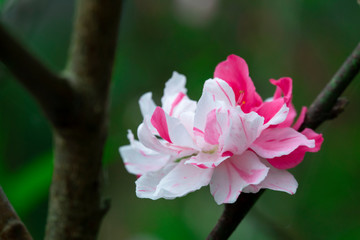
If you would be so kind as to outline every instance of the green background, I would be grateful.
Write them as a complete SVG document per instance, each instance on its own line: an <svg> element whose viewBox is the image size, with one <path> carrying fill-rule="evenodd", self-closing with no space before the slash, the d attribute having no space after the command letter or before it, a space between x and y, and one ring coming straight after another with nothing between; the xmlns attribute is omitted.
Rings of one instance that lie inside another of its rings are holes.
<svg viewBox="0 0 360 240"><path fill-rule="evenodd" d="M216 205L207 187L180 199L154 201L135 198L135 177L125 171L117 147L127 144L126 131L131 128L134 132L142 120L137 100L144 93L151 90L158 104L164 85L174 70L187 76L188 95L193 99L199 99L204 81L212 77L215 66L230 54L236 54L246 59L250 69L250 74L258 91L264 99L271 96L275 90L267 79L288 76L294 79L293 101L297 110L311 102L360 40L360 8L356 1L332 0L271 0L246 1L232 0L151 0L136 0L124 2L111 93L111 121L104 159L104 197L112 198L112 208L103 221L99 239L159 240L164 239L204 239L216 222L222 211L222 206ZM324 124L318 131L323 133L325 139L322 150L315 154L307 154L303 163L291 171L300 183L297 193L292 196L279 192L267 191L233 235L232 239L360 239L360 139L359 119L360 115L360 80L359 75L344 93L351 102L340 117ZM47 199L52 171L52 139L50 126L34 100L14 79L7 69L0 63L0 182L12 203L36 240L43 237L47 207ZM26 46L55 71L61 71L65 66L74 10L74 0L0 0L3 21Z"/></svg>

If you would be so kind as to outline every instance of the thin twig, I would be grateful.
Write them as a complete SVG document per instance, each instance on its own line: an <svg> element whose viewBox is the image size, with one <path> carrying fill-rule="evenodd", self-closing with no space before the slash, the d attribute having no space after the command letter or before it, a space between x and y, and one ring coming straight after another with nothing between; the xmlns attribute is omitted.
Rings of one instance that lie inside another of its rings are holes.
<svg viewBox="0 0 360 240"><path fill-rule="evenodd" d="M307 127L313 129L317 128L320 124L327 120L335 117L344 110L347 103L347 99L339 98L342 93L354 78L359 71L360 67L360 43L343 64L334 76L314 101L307 112L306 119L300 128L303 129ZM257 199L261 196L264 190L262 190L255 194L241 194L234 204L225 204L224 210L216 225L208 236L207 240L228 239L233 232L243 219L255 203Z"/></svg>
<svg viewBox="0 0 360 240"><path fill-rule="evenodd" d="M3 240L32 240L32 238L30 234L18 216L10 203L7 198L2 188L0 186L0 239Z"/></svg>

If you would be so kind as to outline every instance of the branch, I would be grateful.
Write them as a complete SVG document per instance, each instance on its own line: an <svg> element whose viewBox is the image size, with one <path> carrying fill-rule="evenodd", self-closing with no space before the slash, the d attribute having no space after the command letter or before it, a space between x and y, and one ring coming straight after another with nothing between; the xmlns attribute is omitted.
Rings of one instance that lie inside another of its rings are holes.
<svg viewBox="0 0 360 240"><path fill-rule="evenodd" d="M2 24L0 22L0 59L15 76L36 99L42 107L45 113L55 125L62 125L66 120L64 117L66 112L69 111L66 107L72 102L73 95L68 82L53 73L37 59L21 44L12 36L8 33Z"/></svg>
<svg viewBox="0 0 360 240"><path fill-rule="evenodd" d="M32 240L32 238L30 234L27 230L25 226L20 219L11 205L1 187L0 188L0 239L3 240Z"/></svg>
<svg viewBox="0 0 360 240"><path fill-rule="evenodd" d="M108 95L115 53L120 11L121 0L78 0L69 60L65 73L77 97L76 108L77 114L69 126L55 128L55 154L53 178L50 193L49 209L45 240L79 239L88 240L95 240L103 217L108 208L108 202L102 203L100 189L101 181L103 148L107 134L108 112Z"/></svg>
<svg viewBox="0 0 360 240"><path fill-rule="evenodd" d="M313 102L307 112L306 119L300 128L300 130L307 127L313 129L317 128L322 123L327 120L335 117L343 111L347 103L347 99L339 98L342 93L354 78L359 71L360 67L360 44L359 44L337 72ZM207 240L228 239L233 232L243 219L255 203L258 198L262 195L265 190L262 190L255 194L241 194L234 204L225 204L224 211L221 216L216 225L208 236Z"/></svg>

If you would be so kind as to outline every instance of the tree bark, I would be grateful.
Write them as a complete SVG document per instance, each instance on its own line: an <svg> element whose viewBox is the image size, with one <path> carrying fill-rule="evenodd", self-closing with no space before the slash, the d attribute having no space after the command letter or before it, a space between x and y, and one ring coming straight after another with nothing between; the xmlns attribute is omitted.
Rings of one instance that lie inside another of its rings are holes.
<svg viewBox="0 0 360 240"><path fill-rule="evenodd" d="M7 198L2 188L0 186L0 239L3 240L32 240L32 238L25 226L22 222L18 216L10 203Z"/></svg>

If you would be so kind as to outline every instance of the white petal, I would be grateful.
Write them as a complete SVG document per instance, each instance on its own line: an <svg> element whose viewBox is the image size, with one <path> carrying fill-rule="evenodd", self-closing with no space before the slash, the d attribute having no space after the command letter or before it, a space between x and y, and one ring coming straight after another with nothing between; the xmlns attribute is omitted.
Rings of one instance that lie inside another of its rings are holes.
<svg viewBox="0 0 360 240"><path fill-rule="evenodd" d="M170 158L170 155L163 155L153 151L143 151L142 149L129 145L119 147L119 151L122 158L125 166L128 172L138 175L142 175L148 172L152 171L156 171L163 167L167 163Z"/></svg>
<svg viewBox="0 0 360 240"><path fill-rule="evenodd" d="M153 134L148 126L147 122L150 122L150 120L147 120L145 118L143 123L139 125L137 134L141 143L146 147L163 154L174 154L174 151L164 144L159 141Z"/></svg>
<svg viewBox="0 0 360 240"><path fill-rule="evenodd" d="M281 191L286 192L290 194L295 194L296 190L297 190L298 184L296 180L292 174L285 170L277 169L272 166L264 159L261 161L268 166L270 168L267 177L259 184L255 185L251 185L244 189L244 192L249 192L254 193L258 192L261 188L265 188L277 191Z"/></svg>
<svg viewBox="0 0 360 240"><path fill-rule="evenodd" d="M137 197L142 198L148 198L154 200L161 198L161 195L154 194L160 181L176 166L175 162L174 164L169 164L159 170L155 172L149 172L143 175L139 178L137 179L136 184L136 193ZM177 197L172 194L168 192L163 191L162 195L163 194L167 196L167 199L171 199Z"/></svg>
<svg viewBox="0 0 360 240"><path fill-rule="evenodd" d="M225 103L225 105L231 106L235 107L235 95L232 88L224 81L218 78L214 78L216 79L210 79L205 82L203 91L209 93L214 97L216 101L221 101Z"/></svg>
<svg viewBox="0 0 360 240"><path fill-rule="evenodd" d="M140 109L143 117L145 118L145 116L151 116L153 113L156 107L156 105L152 99L152 94L153 93L149 92L142 95L139 100Z"/></svg>
<svg viewBox="0 0 360 240"><path fill-rule="evenodd" d="M257 184L261 182L266 176L268 172L269 168L264 165L254 153L250 151L246 151L243 155L238 156L234 156L228 159L218 166L215 170L212 179L210 183L210 188L211 192L214 197L217 204L228 203L232 203L236 201L239 195L243 190L247 186L251 184Z"/></svg>
<svg viewBox="0 0 360 240"><path fill-rule="evenodd" d="M264 123L263 129L265 129L269 127L271 125L276 125L282 123L286 118L289 112L289 108L288 108L285 103L278 112L265 124Z"/></svg>
<svg viewBox="0 0 360 240"><path fill-rule="evenodd" d="M282 170L271 167L267 177L266 177L264 181L259 184L259 187L264 188L272 189L273 190L286 192L290 194L295 194L296 190L297 190L298 184L296 180L292 174L285 170Z"/></svg>
<svg viewBox="0 0 360 240"><path fill-rule="evenodd" d="M185 161L185 164L189 164L204 169L210 168L214 168L218 166L221 163L228 158L230 157L228 156L222 156L217 153L208 153L200 152L195 156L191 157L189 160Z"/></svg>
<svg viewBox="0 0 360 240"><path fill-rule="evenodd" d="M180 197L199 189L204 186L208 185L210 181L213 171L213 169L201 169L194 166L184 164L183 160L162 179L157 187L155 194L160 195L165 198L167 197L166 192L170 193L177 197Z"/></svg>
<svg viewBox="0 0 360 240"><path fill-rule="evenodd" d="M246 114L241 111L240 108L236 108L236 110L227 110L227 113L219 113L218 115L219 123L223 130L222 129L223 134L219 137L219 143L222 148L221 152L230 152L233 154L242 154L255 140L259 135L264 121L263 117L259 116L257 113L253 112Z"/></svg>
<svg viewBox="0 0 360 240"><path fill-rule="evenodd" d="M194 128L204 132L208 114L212 111L212 110L217 108L217 105L213 98L211 94L204 91L199 101L195 112L194 123Z"/></svg>

